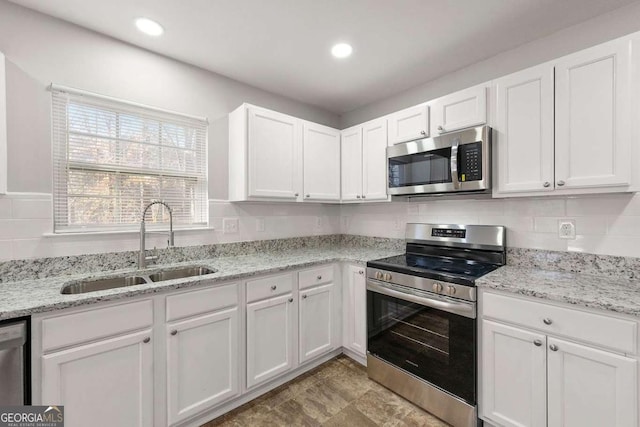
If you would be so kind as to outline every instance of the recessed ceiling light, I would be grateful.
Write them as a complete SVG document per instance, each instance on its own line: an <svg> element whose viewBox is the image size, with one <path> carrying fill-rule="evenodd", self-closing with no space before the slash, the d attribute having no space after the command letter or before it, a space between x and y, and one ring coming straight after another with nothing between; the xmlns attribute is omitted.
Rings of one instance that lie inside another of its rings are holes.
<svg viewBox="0 0 640 427"><path fill-rule="evenodd" d="M147 18L138 18L135 22L136 26L138 30L148 35L153 36L159 36L163 34L164 30L162 26L156 22Z"/></svg>
<svg viewBox="0 0 640 427"><path fill-rule="evenodd" d="M332 55L337 58L344 58L348 57L352 54L353 50L352 46L350 44L344 43L339 43L335 45L334 45L331 50Z"/></svg>

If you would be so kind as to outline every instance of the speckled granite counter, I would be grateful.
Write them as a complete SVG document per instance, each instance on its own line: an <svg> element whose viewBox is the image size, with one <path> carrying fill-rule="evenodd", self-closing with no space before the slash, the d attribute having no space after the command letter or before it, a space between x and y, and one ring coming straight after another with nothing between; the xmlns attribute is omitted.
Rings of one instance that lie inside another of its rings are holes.
<svg viewBox="0 0 640 427"><path fill-rule="evenodd" d="M36 313L101 302L121 299L138 295L149 294L196 286L203 280L213 280L220 283L230 280L281 271L299 269L325 263L342 261L363 264L370 260L401 254L405 250L397 246L344 244L323 247L299 248L292 250L284 250L257 252L249 255L219 256L219 257L162 265L163 268L195 264L205 266L218 271L214 274L198 278L175 279L166 281L75 295L60 295L60 288L67 282L94 277L107 277L119 274L133 273L137 270L133 268L120 269L93 275L87 273L53 277L42 279L31 279L0 283L0 320L29 315ZM160 267L152 268L148 272L159 271Z"/></svg>
<svg viewBox="0 0 640 427"><path fill-rule="evenodd" d="M476 281L478 287L497 290L541 299L630 315L640 317L640 280L636 279L560 271L553 271L527 267L519 265L507 265L488 274Z"/></svg>

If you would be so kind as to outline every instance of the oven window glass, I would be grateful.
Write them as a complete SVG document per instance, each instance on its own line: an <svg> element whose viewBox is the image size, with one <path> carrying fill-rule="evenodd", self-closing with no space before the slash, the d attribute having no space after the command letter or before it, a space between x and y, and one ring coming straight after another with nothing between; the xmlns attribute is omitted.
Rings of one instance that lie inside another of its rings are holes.
<svg viewBox="0 0 640 427"><path fill-rule="evenodd" d="M457 396L471 404L476 404L476 364L475 351L476 343L475 320L367 290L367 313L368 351L373 355Z"/></svg>
<svg viewBox="0 0 640 427"><path fill-rule="evenodd" d="M451 147L425 152L389 158L389 187L393 188L411 186L435 184L452 182L450 165L451 151Z"/></svg>

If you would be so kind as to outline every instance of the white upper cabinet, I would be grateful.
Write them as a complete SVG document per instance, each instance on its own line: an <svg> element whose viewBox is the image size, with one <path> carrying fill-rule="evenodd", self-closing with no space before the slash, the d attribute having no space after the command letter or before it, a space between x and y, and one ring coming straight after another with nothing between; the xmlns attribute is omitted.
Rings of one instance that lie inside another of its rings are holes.
<svg viewBox="0 0 640 427"><path fill-rule="evenodd" d="M431 127L431 136L434 137L440 134L469 127L481 125L487 123L487 84L482 84L442 97L430 102L431 119L430 123Z"/></svg>
<svg viewBox="0 0 640 427"><path fill-rule="evenodd" d="M552 64L544 64L497 79L494 83L495 101L495 118L493 147L497 154L497 163L494 176L498 178L495 184L495 193L554 191L554 69Z"/></svg>
<svg viewBox="0 0 640 427"><path fill-rule="evenodd" d="M387 189L387 180L388 174L386 160L387 136L387 123L386 119L378 119L364 124L362 129L363 175L363 189L362 198L371 201L388 200Z"/></svg>
<svg viewBox="0 0 640 427"><path fill-rule="evenodd" d="M344 201L355 201L361 199L362 191L362 167L363 163L362 152L362 126L357 126L341 131L341 199Z"/></svg>
<svg viewBox="0 0 640 427"><path fill-rule="evenodd" d="M631 69L631 41L625 38L612 41L559 59L556 63L556 183L558 188L583 188L603 186L617 186L630 184L631 93L630 89Z"/></svg>
<svg viewBox="0 0 640 427"><path fill-rule="evenodd" d="M303 129L303 175L304 201L338 201L340 197L340 131L321 125L309 122L304 122Z"/></svg>
<svg viewBox="0 0 640 427"><path fill-rule="evenodd" d="M428 137L429 135L429 109L428 105L424 104L393 113L388 118L389 133L388 136L388 144L391 145L413 140Z"/></svg>

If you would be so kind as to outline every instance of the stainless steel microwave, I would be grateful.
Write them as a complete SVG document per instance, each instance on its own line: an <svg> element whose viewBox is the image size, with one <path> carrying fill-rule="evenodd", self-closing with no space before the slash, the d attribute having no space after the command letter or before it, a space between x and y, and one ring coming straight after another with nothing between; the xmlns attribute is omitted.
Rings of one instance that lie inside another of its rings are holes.
<svg viewBox="0 0 640 427"><path fill-rule="evenodd" d="M398 196L487 191L491 185L491 127L483 126L449 133L440 136L398 144L387 148L388 188L388 194Z"/></svg>

